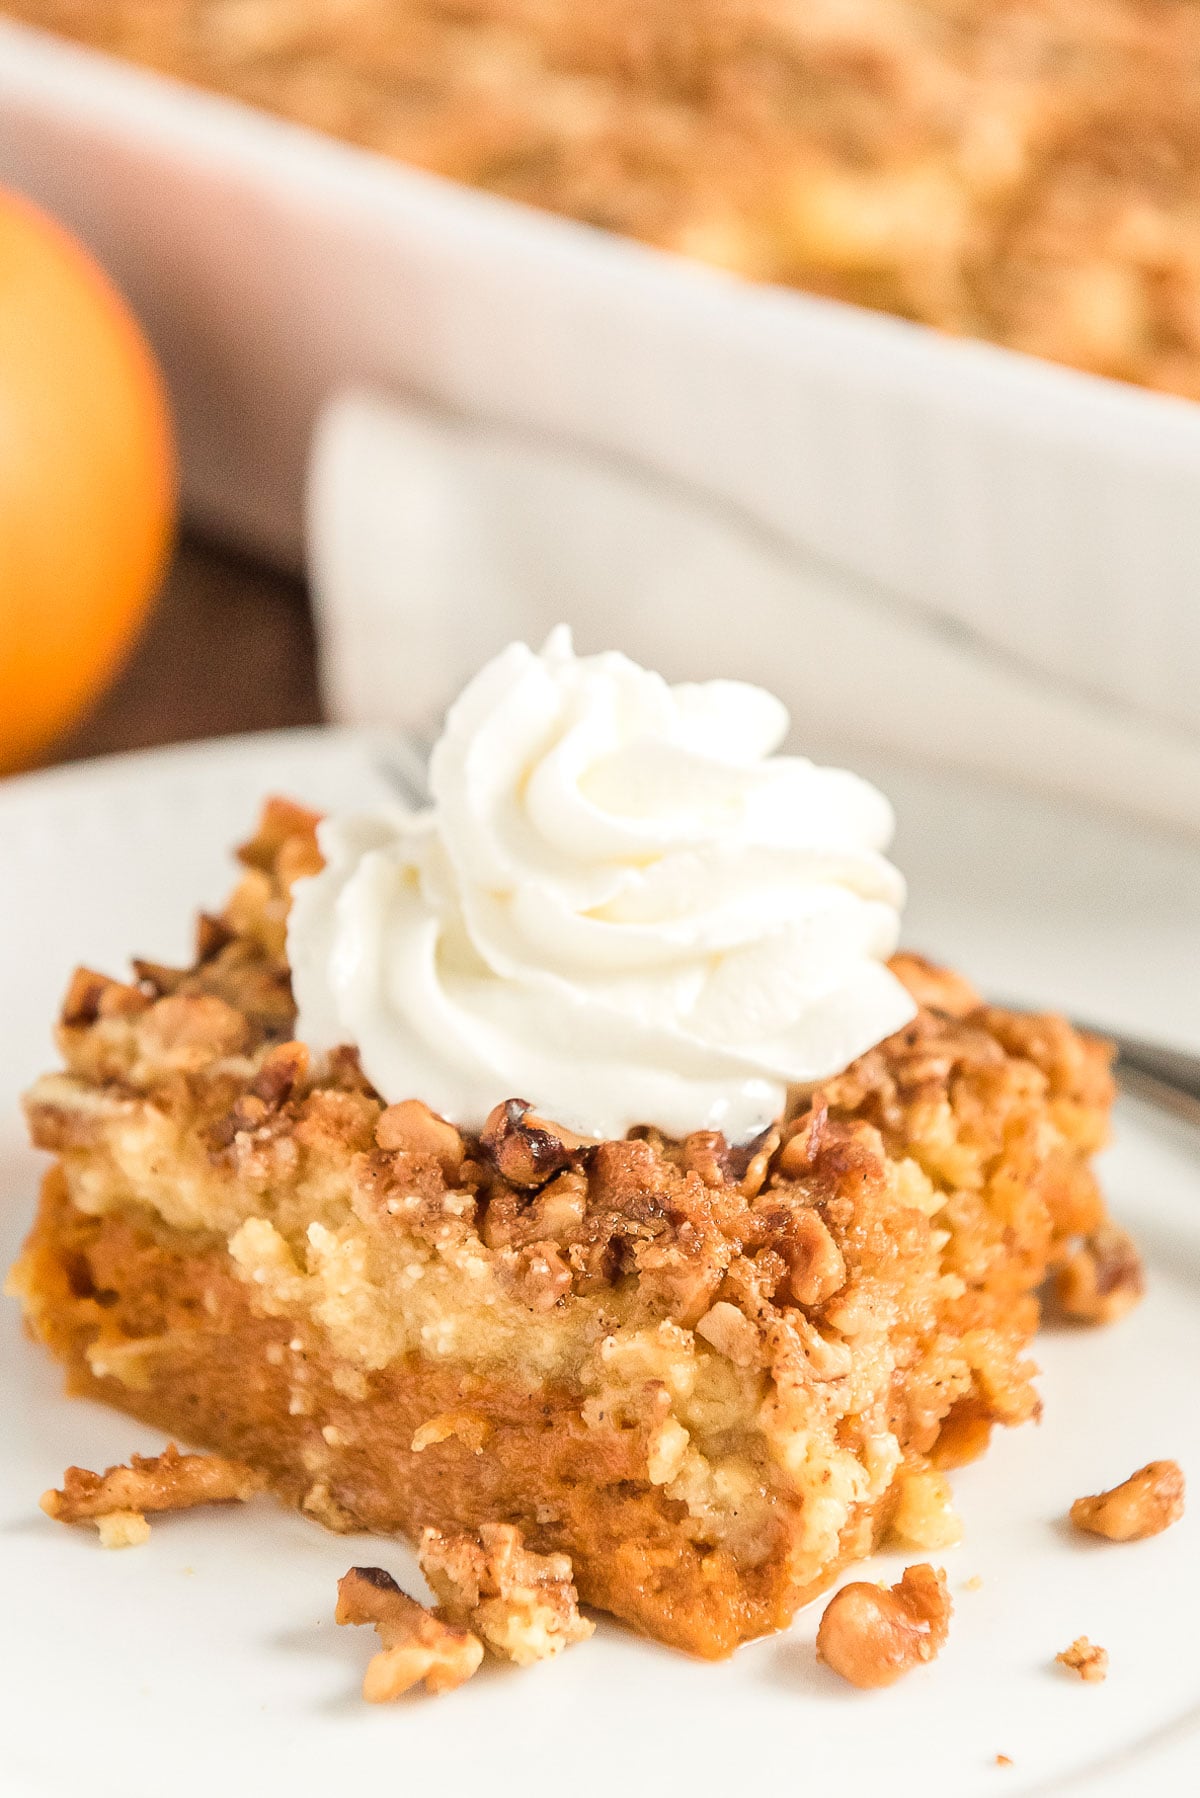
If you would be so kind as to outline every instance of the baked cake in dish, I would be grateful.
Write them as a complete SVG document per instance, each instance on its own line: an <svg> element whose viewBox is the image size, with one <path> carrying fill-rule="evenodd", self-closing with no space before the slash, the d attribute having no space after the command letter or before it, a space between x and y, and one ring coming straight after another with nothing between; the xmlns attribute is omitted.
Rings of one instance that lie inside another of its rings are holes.
<svg viewBox="0 0 1200 1798"><path fill-rule="evenodd" d="M364 1025L358 1042L329 1042L331 996L315 975L334 911L369 965L360 901L400 864L361 821L332 830L299 806L274 800L240 856L245 870L223 913L201 918L195 964L182 970L137 961L128 983L81 970L70 985L58 1029L64 1067L38 1081L26 1101L34 1142L54 1155L36 1224L12 1277L32 1331L66 1365L69 1387L245 1464L328 1528L406 1535L515 1524L532 1551L569 1554L580 1598L665 1643L710 1658L777 1627L890 1531L917 1547L956 1539L945 1470L982 1452L993 1424L1020 1424L1038 1412L1029 1352L1047 1274L1092 1260L1092 1296L1136 1287L1129 1243L1109 1226L1089 1160L1105 1139L1112 1091L1108 1048L1055 1019L989 1008L963 979L904 953L874 960L864 1031L898 1005L903 1022L828 1075L788 1085L782 1105L747 1138L715 1128L698 1036L673 1064L696 1079L659 1099L670 1115L603 1134L589 1128L587 1082L599 1083L598 1119L637 1104L598 1051L543 1093L517 1084L479 1115L501 1074L460 1056L457 1115L446 1116L446 1068L405 1094L378 1086L406 1073L396 997L386 1042ZM472 840L519 842L530 866L553 874L546 840L529 846L530 818L567 840L538 779L553 763L611 819L686 817L688 846L663 857L675 953L682 935L681 869L712 897L721 848L696 848L697 765L716 793L742 870L777 825L729 792L780 795L829 773L769 753L746 689L670 689L615 657L572 660L561 638L553 653L509 652L467 690L433 759L434 806L415 830L429 889L401 881L399 900L440 918L441 995L497 1034L566 1000L570 980L505 1013L477 968L452 967L457 932L476 917L466 883L450 905L447 866L462 875L453 775L488 781L483 812L466 810ZM847 921L813 869L866 908L864 865L811 846L842 827L828 817L805 850L808 885L784 883L787 906ZM669 752L629 717L648 702L709 711L709 749ZM721 1024L758 1071L729 1090L774 1105L760 1067L785 1063L777 1018L750 1054L745 1020L726 1002ZM537 743L513 755L523 774L510 793L492 728L514 692ZM772 948L772 994L788 980L777 892L742 977ZM597 1044L636 982L588 987ZM621 876L628 915L647 916L646 855ZM382 939L418 986L421 972L395 912ZM595 725L597 694L616 685L621 749ZM705 938L706 979L737 965L737 947L716 956ZM792 980L792 1011L818 1016L811 986ZM711 722L718 714L754 739L736 752ZM858 972L844 970L842 1005L866 990ZM638 775L624 788L611 777L636 752ZM765 861L751 873L755 903L771 883ZM597 758L580 774L580 719ZM689 1018L716 1000L690 984ZM704 1103L689 1131L671 1107ZM352 837L366 886L346 875ZM751 910L741 890L719 928ZM550 696L537 718L531 679ZM586 912L613 920L612 898Z"/></svg>
<svg viewBox="0 0 1200 1798"><path fill-rule="evenodd" d="M1200 397L1200 17L1192 0L851 0L590 0L57 0L0 0L1 10L451 178L714 263L754 279L787 283L1156 388Z"/></svg>

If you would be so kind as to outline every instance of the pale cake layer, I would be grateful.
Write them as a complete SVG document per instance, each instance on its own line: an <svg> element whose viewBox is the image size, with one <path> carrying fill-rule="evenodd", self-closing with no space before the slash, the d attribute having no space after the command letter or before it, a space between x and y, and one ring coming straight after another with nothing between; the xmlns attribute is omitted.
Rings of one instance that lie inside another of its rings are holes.
<svg viewBox="0 0 1200 1798"><path fill-rule="evenodd" d="M135 987L77 977L60 1032L67 1071L41 1080L28 1101L34 1139L60 1157L17 1279L32 1327L68 1364L72 1386L263 1469L283 1495L334 1527L404 1532L516 1521L534 1546L571 1553L581 1596L666 1641L711 1656L784 1621L873 1539L931 1464L979 1452L991 1422L1020 1422L1037 1410L1026 1349L1038 1322L1036 1290L1050 1267L1105 1220L1088 1157L1104 1138L1111 1089L1106 1050L1057 1021L983 1009L965 984L907 957L895 964L924 1005L914 1024L796 1106L796 1116L750 1151L731 1151L712 1133L580 1145L514 1107L482 1141L467 1139L416 1105L385 1108L346 1054L319 1070L289 1037L293 1019L282 943L290 880L317 865L311 818L276 806L246 854L250 869L223 919L203 923L199 965L187 974L140 965Z"/></svg>

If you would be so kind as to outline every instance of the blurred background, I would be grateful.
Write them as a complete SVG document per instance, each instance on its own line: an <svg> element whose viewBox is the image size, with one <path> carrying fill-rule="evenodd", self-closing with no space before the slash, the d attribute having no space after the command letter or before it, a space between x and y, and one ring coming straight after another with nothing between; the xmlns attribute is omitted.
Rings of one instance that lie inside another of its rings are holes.
<svg viewBox="0 0 1200 1798"><path fill-rule="evenodd" d="M46 760L59 762L245 731L311 725L322 721L312 617L305 583L201 538L185 537L177 548L143 635L114 681L67 731L48 746Z"/></svg>
<svg viewBox="0 0 1200 1798"><path fill-rule="evenodd" d="M1134 813L1190 835L1200 831L1200 161L1200 13L1179 0L1013 0L986 6L891 0L832 7L793 0L693 0L667 7L461 0L0 0L0 760L8 770L172 741L335 720L430 732L453 690L507 636L537 637L566 617L586 650L617 645L675 677L723 673L766 681L792 706L798 742L822 754L886 753Z"/></svg>

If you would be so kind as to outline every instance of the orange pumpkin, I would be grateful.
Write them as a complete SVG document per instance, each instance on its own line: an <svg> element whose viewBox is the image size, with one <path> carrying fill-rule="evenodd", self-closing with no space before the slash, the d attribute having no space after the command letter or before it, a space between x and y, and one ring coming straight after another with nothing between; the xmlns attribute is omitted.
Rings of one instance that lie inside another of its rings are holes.
<svg viewBox="0 0 1200 1798"><path fill-rule="evenodd" d="M160 581L173 532L175 509L175 461L164 385L151 351L124 302L90 256L51 220L25 201L0 190L0 770L32 762L101 692L130 648Z"/></svg>

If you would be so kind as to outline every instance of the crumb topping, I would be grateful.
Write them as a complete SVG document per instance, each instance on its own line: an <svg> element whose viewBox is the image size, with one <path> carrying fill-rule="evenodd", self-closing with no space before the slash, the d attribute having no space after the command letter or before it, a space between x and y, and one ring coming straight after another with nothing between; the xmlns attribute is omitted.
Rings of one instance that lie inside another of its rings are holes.
<svg viewBox="0 0 1200 1798"><path fill-rule="evenodd" d="M570 1559L564 1554L536 1554L526 1548L521 1530L509 1524L487 1524L475 1534L448 1535L434 1529L425 1529L420 1544L420 1566L438 1601L438 1615L449 1622L475 1631L494 1654L523 1667L554 1656L573 1643L585 1640L594 1632L594 1624L580 1615Z"/></svg>

